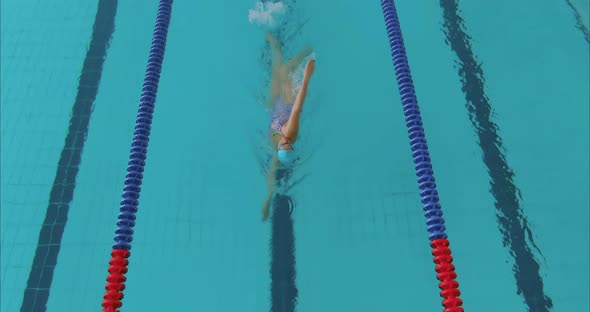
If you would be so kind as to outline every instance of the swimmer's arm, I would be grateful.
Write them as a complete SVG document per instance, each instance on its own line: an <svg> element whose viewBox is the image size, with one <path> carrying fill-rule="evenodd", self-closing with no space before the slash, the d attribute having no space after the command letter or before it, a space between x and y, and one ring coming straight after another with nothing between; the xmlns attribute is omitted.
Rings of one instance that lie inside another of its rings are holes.
<svg viewBox="0 0 590 312"><path fill-rule="evenodd" d="M268 217L273 194L275 188L276 174L278 167L278 159L275 157L272 158L269 168L269 172L267 178L268 194L262 208L262 220L265 221Z"/></svg>
<svg viewBox="0 0 590 312"><path fill-rule="evenodd" d="M272 194L274 191L276 179L276 174L278 167L279 162L276 156L274 156L270 163L268 176L267 177L267 184L269 193Z"/></svg>
<svg viewBox="0 0 590 312"><path fill-rule="evenodd" d="M297 95L293 105L289 119L285 126L284 133L283 131L285 137L290 138L294 142L298 134L299 128L299 123L300 115L302 110L303 104L305 100L310 79L313 72L313 68L309 73L306 68L303 80L302 85ZM314 61L310 61L310 64L315 62Z"/></svg>

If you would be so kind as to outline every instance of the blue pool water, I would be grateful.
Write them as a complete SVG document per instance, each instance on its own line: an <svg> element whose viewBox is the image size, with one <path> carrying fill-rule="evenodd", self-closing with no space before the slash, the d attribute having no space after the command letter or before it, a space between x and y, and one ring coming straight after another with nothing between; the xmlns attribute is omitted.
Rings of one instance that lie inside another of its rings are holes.
<svg viewBox="0 0 590 312"><path fill-rule="evenodd" d="M315 49L317 64L305 107L299 148L306 160L288 179L299 182L275 201L273 220L263 224L259 217L266 190L263 160L268 117L261 104L267 93L268 50L261 29L247 20L254 2L175 1L173 8L134 237L122 311L294 311L442 311L441 304L404 121L379 2L292 0L281 29L289 56L308 43ZM397 8L426 131L465 311L585 311L589 310L589 150L590 48L578 16L589 16L583 1L460 1L442 0L438 2L398 1ZM127 161L158 1L80 1L76 2L2 1L1 26L1 311L100 311Z"/></svg>

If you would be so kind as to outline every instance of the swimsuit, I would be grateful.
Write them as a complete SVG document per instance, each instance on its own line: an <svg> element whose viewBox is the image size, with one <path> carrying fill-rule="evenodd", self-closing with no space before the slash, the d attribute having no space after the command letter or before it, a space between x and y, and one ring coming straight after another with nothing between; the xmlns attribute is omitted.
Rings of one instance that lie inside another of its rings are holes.
<svg viewBox="0 0 590 312"><path fill-rule="evenodd" d="M282 127L289 119L293 105L289 104L284 101L282 97L278 97L275 101L271 122L271 129L282 134Z"/></svg>

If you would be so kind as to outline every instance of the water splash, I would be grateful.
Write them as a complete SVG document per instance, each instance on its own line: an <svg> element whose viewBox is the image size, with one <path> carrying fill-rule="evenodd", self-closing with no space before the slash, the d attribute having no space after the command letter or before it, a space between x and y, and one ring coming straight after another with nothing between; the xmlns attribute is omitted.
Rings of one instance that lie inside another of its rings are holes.
<svg viewBox="0 0 590 312"><path fill-rule="evenodd" d="M264 27L272 27L278 24L278 19L285 13L286 9L285 5L281 2L264 2L260 1L256 3L254 10L253 8L249 10L248 18L250 23L254 23Z"/></svg>

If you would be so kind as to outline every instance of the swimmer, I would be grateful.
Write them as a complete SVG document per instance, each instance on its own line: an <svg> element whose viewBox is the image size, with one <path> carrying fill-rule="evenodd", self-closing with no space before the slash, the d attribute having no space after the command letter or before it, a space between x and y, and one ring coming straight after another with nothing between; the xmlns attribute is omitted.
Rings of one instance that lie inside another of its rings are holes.
<svg viewBox="0 0 590 312"><path fill-rule="evenodd" d="M275 38L268 32L266 36L273 50L271 89L268 104L272 112L270 142L273 148L276 152L272 159L269 168L268 181L268 194L262 209L262 221L268 218L270 205L274 191L275 185L276 174L279 164L287 167L293 164L296 159L294 148L294 143L296 142L300 124L300 116L306 95L309 82L315 68L315 60L310 60L305 67L302 85L296 96L294 93L289 75L312 51L308 48L305 49L288 62L284 63L280 47Z"/></svg>

